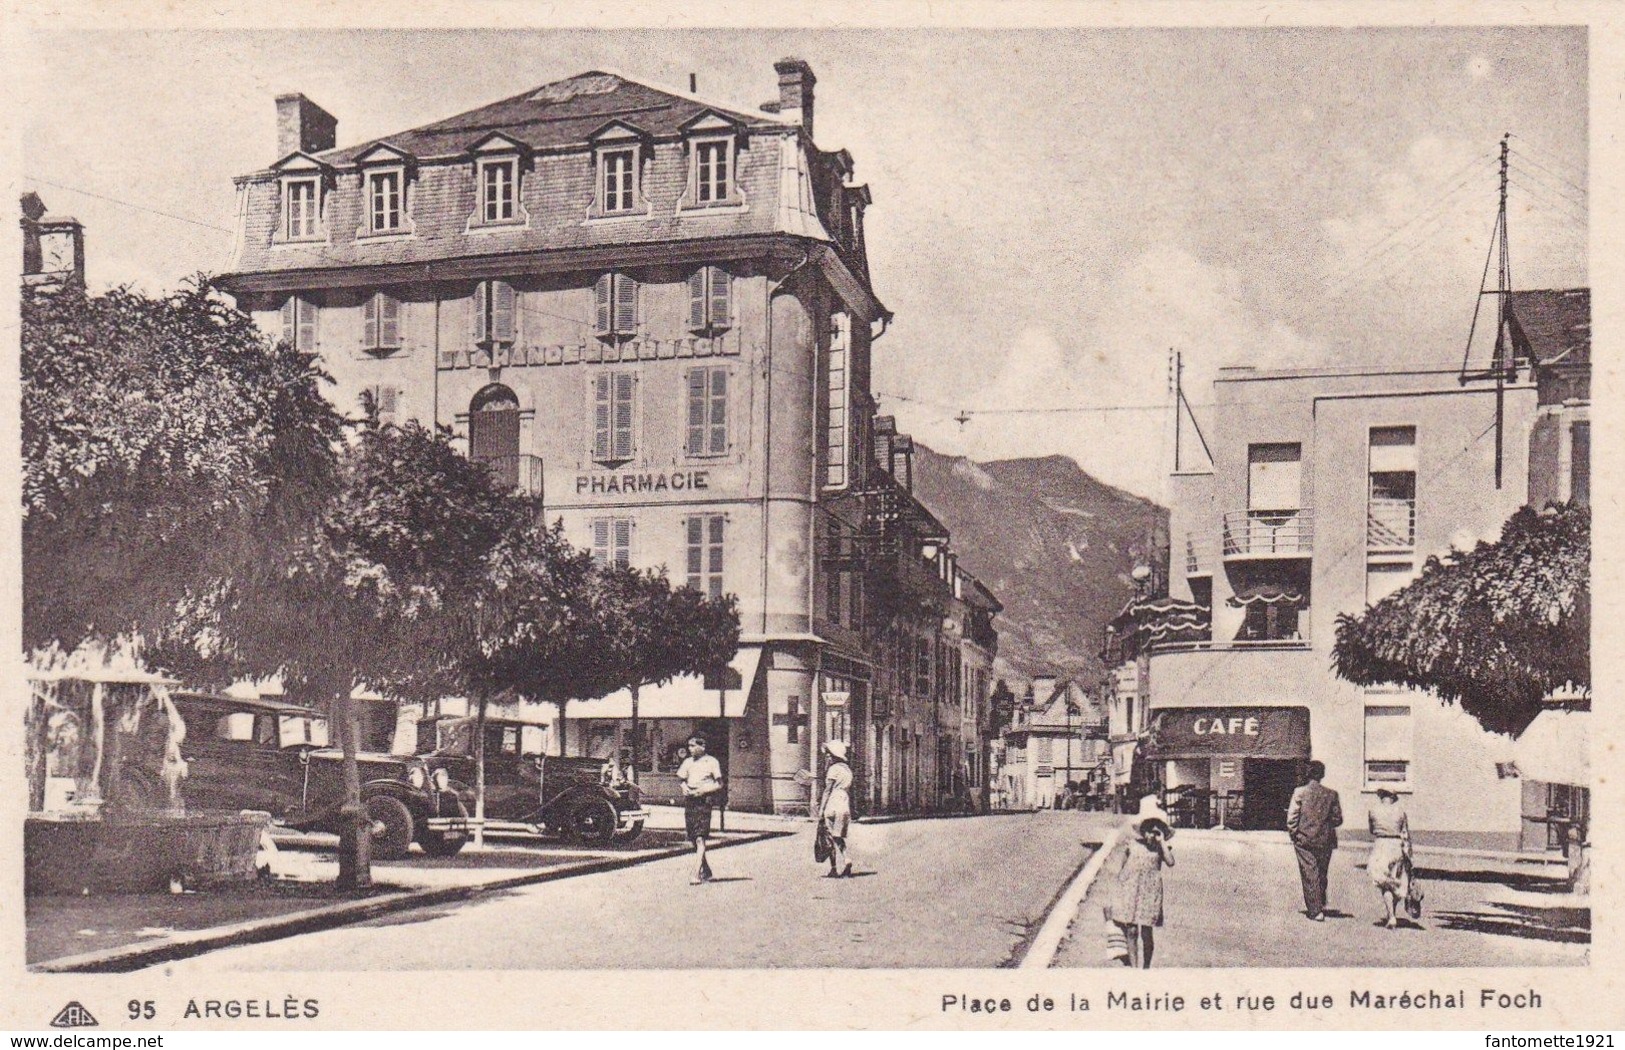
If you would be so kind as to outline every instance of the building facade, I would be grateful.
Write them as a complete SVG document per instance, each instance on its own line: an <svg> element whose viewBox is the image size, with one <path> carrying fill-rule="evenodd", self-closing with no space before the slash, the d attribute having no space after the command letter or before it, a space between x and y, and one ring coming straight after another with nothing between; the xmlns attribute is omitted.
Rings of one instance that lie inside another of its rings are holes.
<svg viewBox="0 0 1625 1050"><path fill-rule="evenodd" d="M1111 757L1108 734L1108 714L1105 704L1074 681L1039 676L1032 681L1029 693L1016 709L1011 723L1002 734L1001 762L998 772L998 793L1004 807L1014 809L1051 809L1067 807L1082 796L1101 798L1109 784Z"/></svg>
<svg viewBox="0 0 1625 1050"><path fill-rule="evenodd" d="M1503 389L1499 429L1495 385L1463 382L1455 371L1311 369L1275 372L1223 369L1214 385L1210 466L1173 476L1172 536L1188 553L1170 581L1171 598L1206 614L1205 637L1151 645L1148 659L1149 729L1138 746L1161 786L1193 823L1253 828L1283 827L1289 797L1310 757L1326 762L1328 785L1340 791L1354 830L1378 787L1403 793L1419 841L1511 849L1520 842L1519 784L1507 776L1510 740L1485 732L1473 718L1429 695L1392 688L1358 688L1333 676L1330 661L1337 614L1358 612L1413 580L1428 556L1493 538L1529 492L1527 448L1537 409L1534 383L1509 380Z"/></svg>
<svg viewBox="0 0 1625 1050"><path fill-rule="evenodd" d="M553 719L553 747L570 754L608 755L629 748L650 797L677 797L674 771L683 741L702 732L728 771L731 806L785 812L807 808L821 743L835 736L853 743L864 776L892 777L875 743L879 588L871 546L883 524L870 476L906 510L917 505L876 454L870 348L891 317L871 288L863 232L870 191L854 181L851 155L815 145L813 70L797 59L777 62L778 98L758 109L720 104L605 72L587 72L433 124L341 149L334 117L300 95L278 98L278 161L238 180L238 261L222 283L267 330L319 354L336 380L335 401L354 413L365 403L386 423L414 419L450 427L465 449L511 486L542 498L546 515L602 563L668 568L674 584L738 597L744 636L728 673L715 680L683 679L639 693L640 739L631 739L631 696L582 698ZM949 558L945 530L929 553Z"/></svg>

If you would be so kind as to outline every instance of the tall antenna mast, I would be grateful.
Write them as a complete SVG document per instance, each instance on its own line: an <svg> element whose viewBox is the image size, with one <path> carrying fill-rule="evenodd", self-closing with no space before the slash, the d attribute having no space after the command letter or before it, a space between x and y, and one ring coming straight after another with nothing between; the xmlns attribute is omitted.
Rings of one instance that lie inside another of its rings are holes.
<svg viewBox="0 0 1625 1050"><path fill-rule="evenodd" d="M1516 348L1511 339L1512 326L1516 323L1512 313L1512 278L1508 237L1507 207L1509 158L1509 134L1504 134L1500 144L1498 210L1465 349L1460 380L1464 384L1473 380L1493 378L1495 385L1495 484L1497 489L1502 488L1504 467L1504 419L1505 385L1508 378L1516 379ZM1495 346L1490 371L1482 373L1469 373L1468 367L1472 346L1483 298L1492 295L1497 297ZM1497 261L1497 286L1492 290L1486 286L1491 258Z"/></svg>

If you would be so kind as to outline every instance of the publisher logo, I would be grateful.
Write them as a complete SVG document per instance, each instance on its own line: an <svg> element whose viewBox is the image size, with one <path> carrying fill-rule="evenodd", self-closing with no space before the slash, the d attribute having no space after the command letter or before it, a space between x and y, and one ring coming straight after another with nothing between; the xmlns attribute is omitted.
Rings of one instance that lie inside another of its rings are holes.
<svg viewBox="0 0 1625 1050"><path fill-rule="evenodd" d="M63 1007L51 1021L50 1026L61 1028L70 1028L93 1027L98 1026L99 1022L95 1018L83 1005L76 1001L71 1001Z"/></svg>

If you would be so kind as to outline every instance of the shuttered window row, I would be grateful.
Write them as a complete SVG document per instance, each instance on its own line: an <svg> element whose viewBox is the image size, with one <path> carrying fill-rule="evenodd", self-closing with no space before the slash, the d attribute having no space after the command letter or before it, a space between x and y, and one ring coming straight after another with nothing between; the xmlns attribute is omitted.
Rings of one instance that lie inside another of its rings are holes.
<svg viewBox="0 0 1625 1050"><path fill-rule="evenodd" d="M686 586L712 598L720 598L723 593L723 551L725 516L721 514L692 515L686 519Z"/></svg>
<svg viewBox="0 0 1625 1050"><path fill-rule="evenodd" d="M626 371L601 372L594 377L594 435L593 458L600 463L620 463L631 459L635 453L635 409L638 378L636 373Z"/></svg>
<svg viewBox="0 0 1625 1050"><path fill-rule="evenodd" d="M720 267L708 266L699 269L690 275L688 286L689 298L688 329L698 334L717 334L732 327L731 275Z"/></svg>
<svg viewBox="0 0 1625 1050"><path fill-rule="evenodd" d="M631 563L631 552L635 523L630 517L592 519L592 553L595 564L601 567L629 567Z"/></svg>

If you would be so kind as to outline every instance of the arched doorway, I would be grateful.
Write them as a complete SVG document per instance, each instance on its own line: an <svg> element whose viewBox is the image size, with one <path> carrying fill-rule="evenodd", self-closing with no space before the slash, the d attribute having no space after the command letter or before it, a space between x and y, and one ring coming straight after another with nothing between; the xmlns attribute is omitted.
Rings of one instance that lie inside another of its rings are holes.
<svg viewBox="0 0 1625 1050"><path fill-rule="evenodd" d="M487 465L501 484L511 488L519 483L520 415L518 398L511 389L501 384L491 384L478 392L471 402L469 417L469 458Z"/></svg>

